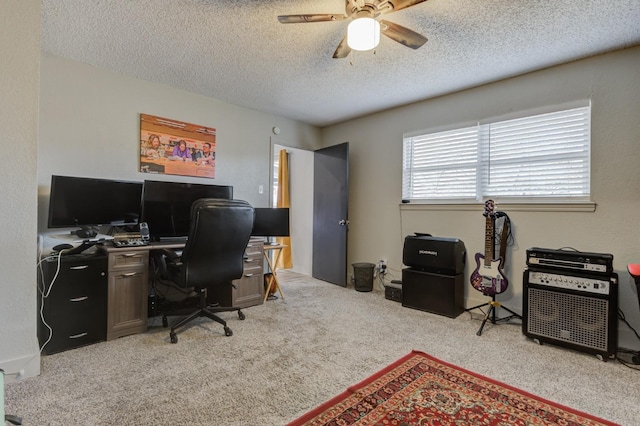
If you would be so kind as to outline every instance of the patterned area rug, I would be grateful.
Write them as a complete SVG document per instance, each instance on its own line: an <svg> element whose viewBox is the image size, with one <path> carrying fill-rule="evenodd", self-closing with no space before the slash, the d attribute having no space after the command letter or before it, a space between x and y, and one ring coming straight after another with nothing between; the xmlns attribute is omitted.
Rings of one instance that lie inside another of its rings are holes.
<svg viewBox="0 0 640 426"><path fill-rule="evenodd" d="M398 425L553 425L574 426L611 425L615 424L537 397L533 395L444 362L419 351L414 351L386 368L289 424L289 426L308 425Z"/></svg>

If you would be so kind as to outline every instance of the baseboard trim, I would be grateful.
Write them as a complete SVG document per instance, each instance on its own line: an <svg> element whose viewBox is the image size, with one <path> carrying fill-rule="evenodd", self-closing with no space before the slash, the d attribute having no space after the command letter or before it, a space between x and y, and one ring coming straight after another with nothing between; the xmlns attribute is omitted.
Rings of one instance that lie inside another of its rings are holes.
<svg viewBox="0 0 640 426"><path fill-rule="evenodd" d="M7 384L33 377L40 375L40 352L11 360L9 360L0 362L0 369L4 370L5 374L5 383Z"/></svg>

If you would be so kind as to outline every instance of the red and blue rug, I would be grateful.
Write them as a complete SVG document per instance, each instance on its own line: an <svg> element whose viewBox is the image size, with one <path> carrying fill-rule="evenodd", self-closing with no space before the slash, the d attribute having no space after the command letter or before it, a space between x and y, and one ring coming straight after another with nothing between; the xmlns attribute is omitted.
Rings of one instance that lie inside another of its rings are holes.
<svg viewBox="0 0 640 426"><path fill-rule="evenodd" d="M517 425L551 425L574 426L611 425L615 424L544 399L439 360L420 351L414 351L393 364L292 422L288 426L311 425L390 425L397 426L420 425Z"/></svg>

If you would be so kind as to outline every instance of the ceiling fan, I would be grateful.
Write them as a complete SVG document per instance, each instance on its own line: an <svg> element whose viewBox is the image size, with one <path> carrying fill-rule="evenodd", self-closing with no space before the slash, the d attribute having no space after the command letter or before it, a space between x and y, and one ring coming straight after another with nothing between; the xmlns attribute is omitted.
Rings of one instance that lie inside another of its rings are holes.
<svg viewBox="0 0 640 426"><path fill-rule="evenodd" d="M297 23L323 22L328 21L338 21L348 19L368 18L377 19L380 15L390 13L411 7L427 0L346 0L345 15L323 14L283 15L278 16L279 22L284 24ZM427 40L427 38L416 32L407 28L382 19L378 20L380 27L380 32L386 36L397 42L413 49L417 49L423 45ZM348 56L352 49L348 44L347 35L342 40L333 54L333 58L344 58Z"/></svg>

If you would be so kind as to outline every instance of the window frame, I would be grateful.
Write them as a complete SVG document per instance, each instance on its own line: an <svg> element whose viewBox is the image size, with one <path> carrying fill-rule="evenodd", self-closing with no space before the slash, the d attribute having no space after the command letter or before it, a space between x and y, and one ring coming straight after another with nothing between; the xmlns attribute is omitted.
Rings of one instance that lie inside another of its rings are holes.
<svg viewBox="0 0 640 426"><path fill-rule="evenodd" d="M480 149L476 157L478 165L475 174L476 187L474 196L469 197L425 198L403 199L401 206L403 209L450 210L474 210L488 199L492 199L502 207L517 211L571 211L590 212L595 211L596 204L592 200L592 177L591 164L592 142L591 121L592 109L591 100L581 100L557 105L525 110L499 116L495 116L472 122L460 123L453 125L435 127L426 130L403 133L402 164L402 193L405 197L406 164L407 156L406 147L407 139L422 136L477 127L478 131L478 146L481 147L480 138L485 126L539 115L566 111L578 108L588 108L587 118L588 138L587 170L589 176L587 184L588 194L573 196L562 195L556 196L509 196L503 197L486 194L479 194L480 187L478 174L489 169L486 165L480 166Z"/></svg>

